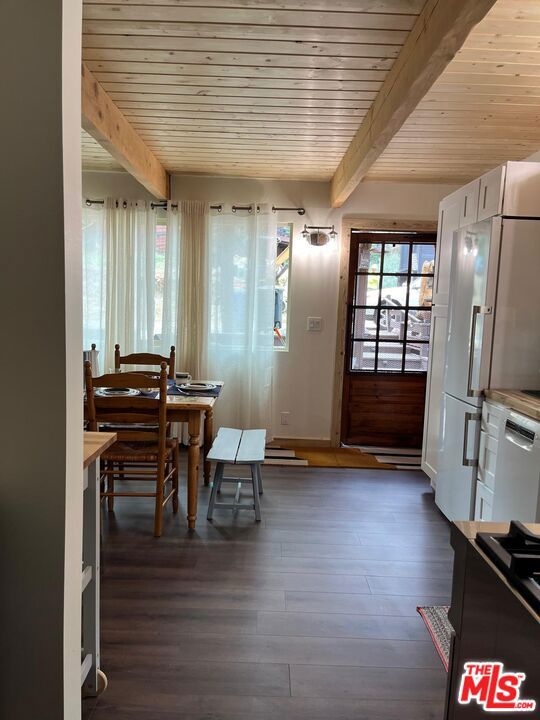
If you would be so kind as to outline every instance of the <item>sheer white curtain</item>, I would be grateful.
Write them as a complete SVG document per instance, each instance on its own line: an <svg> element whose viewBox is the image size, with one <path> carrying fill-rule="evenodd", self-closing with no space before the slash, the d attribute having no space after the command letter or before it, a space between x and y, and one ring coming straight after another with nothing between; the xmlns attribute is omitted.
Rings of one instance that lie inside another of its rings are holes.
<svg viewBox="0 0 540 720"><path fill-rule="evenodd" d="M101 209L95 205L83 211L84 333L85 348L94 341L101 353L101 367L106 373L114 364L114 344L119 343L123 352L150 352L154 350L155 286L155 229L156 213L145 201L117 200L107 198Z"/></svg>
<svg viewBox="0 0 540 720"><path fill-rule="evenodd" d="M177 206L168 201L166 222L167 234L165 254L162 321L161 344L161 351L165 354L165 350L175 345L177 356L176 366L177 370L181 370L179 363L179 347L177 333L180 315L179 300L180 265L181 260L180 223L180 216Z"/></svg>
<svg viewBox="0 0 540 720"><path fill-rule="evenodd" d="M254 205L252 212L224 209L222 213L212 212L209 218L205 287L206 341L203 356L203 368L207 377L225 380L225 386L222 396L216 406L217 425L245 428L266 428L269 436L271 431L271 392L273 353L275 223L266 207L261 206L259 213Z"/></svg>

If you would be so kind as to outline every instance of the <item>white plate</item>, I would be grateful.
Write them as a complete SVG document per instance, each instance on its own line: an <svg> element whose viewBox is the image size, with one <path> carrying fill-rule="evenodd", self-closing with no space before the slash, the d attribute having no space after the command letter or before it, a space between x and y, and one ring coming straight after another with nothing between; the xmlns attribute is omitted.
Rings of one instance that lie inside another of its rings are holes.
<svg viewBox="0 0 540 720"><path fill-rule="evenodd" d="M104 397L119 397L136 396L140 395L140 390L136 389L128 388L102 388L96 390L95 394Z"/></svg>
<svg viewBox="0 0 540 720"><path fill-rule="evenodd" d="M216 385L212 383L194 382L190 383L184 383L179 386L183 390L194 392L197 391L207 391L215 389Z"/></svg>

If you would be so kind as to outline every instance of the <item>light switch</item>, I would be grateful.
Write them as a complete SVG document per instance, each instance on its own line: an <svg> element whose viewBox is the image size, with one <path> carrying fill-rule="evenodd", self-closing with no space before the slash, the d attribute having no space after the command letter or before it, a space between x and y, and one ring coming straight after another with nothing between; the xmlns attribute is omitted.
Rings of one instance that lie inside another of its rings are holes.
<svg viewBox="0 0 540 720"><path fill-rule="evenodd" d="M307 330L310 332L320 332L322 329L322 317L308 317L307 322Z"/></svg>

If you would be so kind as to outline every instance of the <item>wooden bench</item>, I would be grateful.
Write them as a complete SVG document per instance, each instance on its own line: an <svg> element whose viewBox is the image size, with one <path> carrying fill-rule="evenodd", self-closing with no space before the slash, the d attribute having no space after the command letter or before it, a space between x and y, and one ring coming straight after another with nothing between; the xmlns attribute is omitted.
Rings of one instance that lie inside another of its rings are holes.
<svg viewBox="0 0 540 720"><path fill-rule="evenodd" d="M256 520L261 521L259 495L263 492L261 472L260 467L264 460L265 453L266 431L261 429L249 430L244 430L229 428L220 428L206 459L216 463L212 490L208 510L207 519L211 521L214 508L222 508L235 510L244 509L254 509ZM253 503L239 503L240 497L242 478L224 476L225 465L249 465L251 470L251 480L253 488ZM216 503L216 496L220 493L222 482L230 482L238 484L233 503Z"/></svg>

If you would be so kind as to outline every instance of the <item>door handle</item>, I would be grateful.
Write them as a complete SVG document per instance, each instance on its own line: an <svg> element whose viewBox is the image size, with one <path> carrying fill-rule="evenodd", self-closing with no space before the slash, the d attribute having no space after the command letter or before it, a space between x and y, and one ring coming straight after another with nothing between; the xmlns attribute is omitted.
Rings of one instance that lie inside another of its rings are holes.
<svg viewBox="0 0 540 720"><path fill-rule="evenodd" d="M467 412L465 415L464 429L463 444L462 461L462 465L466 467L478 467L478 459L471 459L473 460L467 458L468 436L469 423L471 420L475 421L479 421L481 418L481 414L477 413Z"/></svg>
<svg viewBox="0 0 540 720"><path fill-rule="evenodd" d="M474 344L476 333L477 319L478 315L490 315L492 312L492 308L487 306L474 305L472 309L472 315L471 330L469 346L469 360L467 382L467 397L480 397L482 394L482 390L474 390L472 387L472 375L474 359Z"/></svg>

